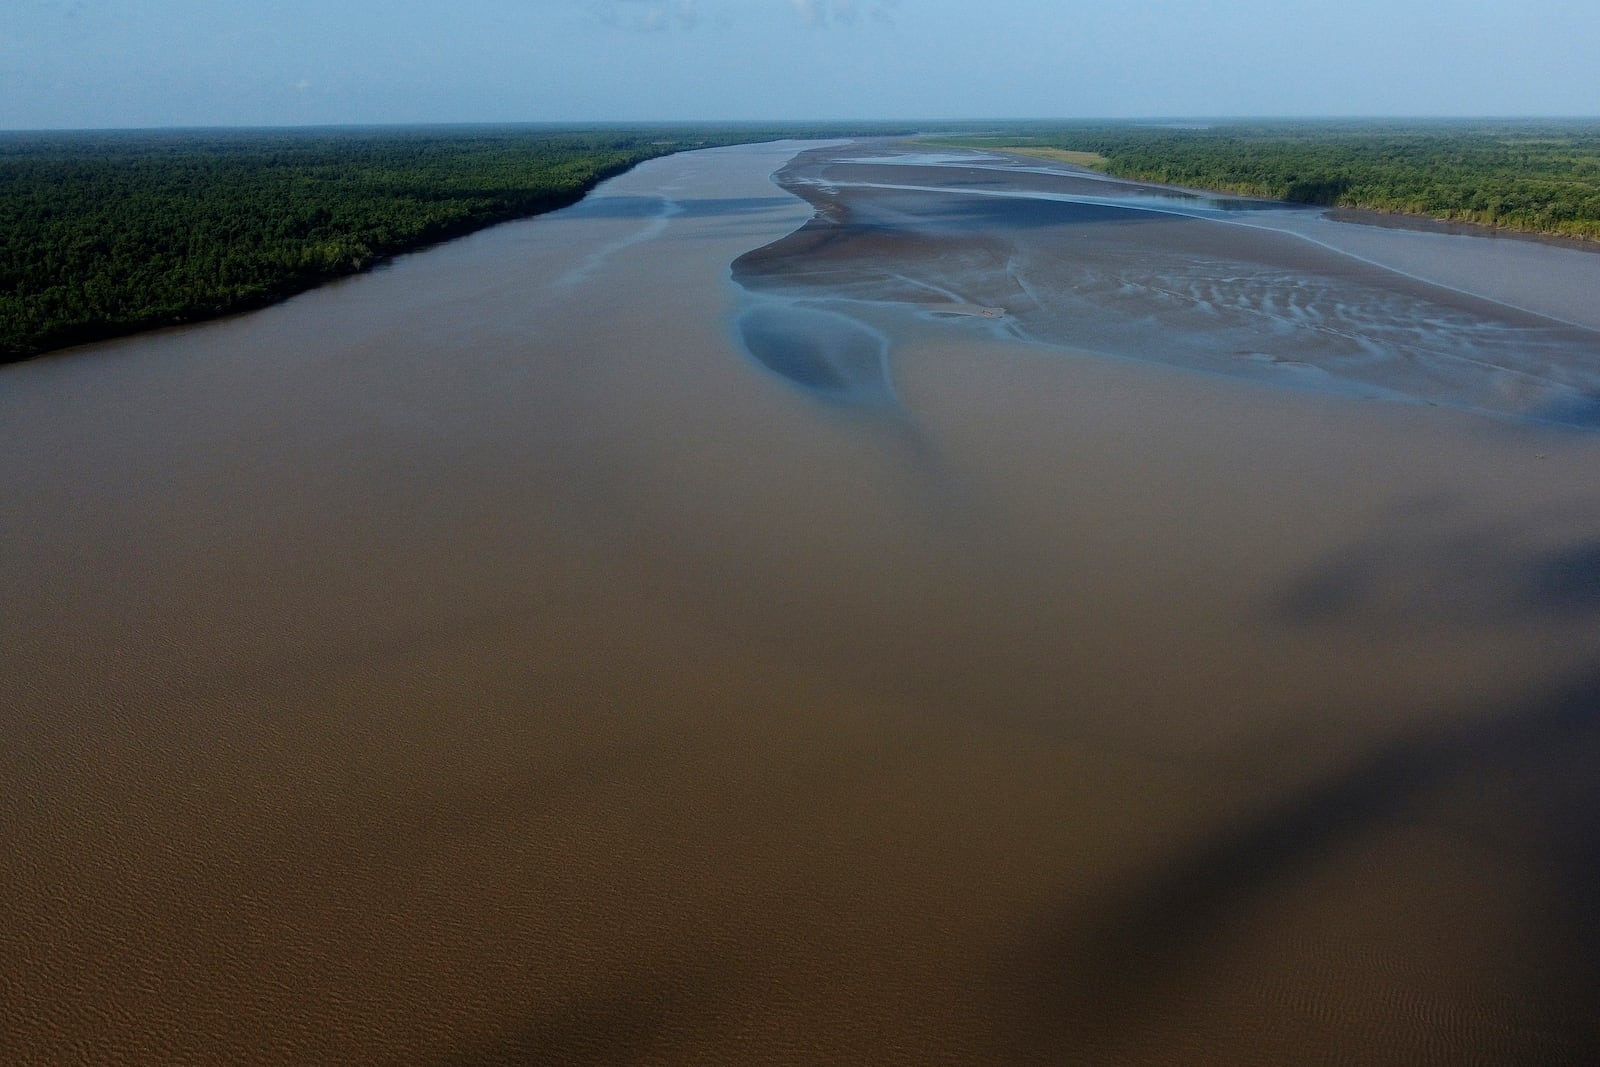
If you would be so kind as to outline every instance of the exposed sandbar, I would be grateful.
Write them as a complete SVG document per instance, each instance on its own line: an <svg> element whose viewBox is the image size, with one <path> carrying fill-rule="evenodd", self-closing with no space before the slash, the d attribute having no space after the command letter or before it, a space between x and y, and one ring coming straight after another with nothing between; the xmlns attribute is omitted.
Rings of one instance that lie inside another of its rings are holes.
<svg viewBox="0 0 1600 1067"><path fill-rule="evenodd" d="M737 280L759 292L928 307L938 303L1005 307L1014 337L1255 380L1409 403L1434 404L1580 426L1600 424L1600 324L1583 283L1566 272L1528 292L1537 271L1495 272L1494 248L1398 241L1326 222L1318 212L1268 202L1227 199L994 160L892 163L877 150L860 161L833 150L804 155L784 170L783 184L816 207L816 217L795 235L744 256L734 268ZM1579 257L1577 277L1600 286L1600 257Z"/></svg>

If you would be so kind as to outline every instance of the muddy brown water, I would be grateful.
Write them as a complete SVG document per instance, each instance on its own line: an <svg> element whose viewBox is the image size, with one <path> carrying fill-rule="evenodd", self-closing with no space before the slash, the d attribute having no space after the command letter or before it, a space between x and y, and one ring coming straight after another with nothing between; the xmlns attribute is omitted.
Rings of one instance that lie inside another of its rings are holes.
<svg viewBox="0 0 1600 1067"><path fill-rule="evenodd" d="M258 313L0 368L0 1060L10 1063L1579 1063L1596 1057L1600 964L1600 488L1600 437L1586 428L1592 309L1564 296L1584 253L1259 213L1266 231L1079 201L981 199L960 190L1071 190L1011 162L894 160L895 148L832 146L794 160L782 189L769 177L809 145L716 149L647 163L569 211L484 232ZM839 230L796 233L820 205Z"/></svg>

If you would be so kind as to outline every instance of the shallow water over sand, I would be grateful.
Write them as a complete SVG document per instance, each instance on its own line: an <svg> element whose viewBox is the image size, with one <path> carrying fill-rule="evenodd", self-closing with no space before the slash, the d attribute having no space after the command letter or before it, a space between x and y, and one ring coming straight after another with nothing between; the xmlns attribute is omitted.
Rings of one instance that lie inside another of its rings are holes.
<svg viewBox="0 0 1600 1067"><path fill-rule="evenodd" d="M0 870L0 1062L692 1063L1003 1063L1586 1062L1600 1049L1592 1007L1600 972L1599 725L1600 435L1523 421L1543 400L1477 413L1275 384L1280 367L1217 374L1215 330L1272 335L1280 359L1323 359L1313 319L1427 304L1477 344L1488 316L1462 300L1290 260L1208 297L1225 323L1073 289L1071 270L1156 278L1177 247L1248 263L1266 244L1212 246L1202 219L1064 226L1029 215L997 238L982 207L954 227L949 196L858 190L846 207L885 213L867 247L815 245L764 286L730 265L802 226L813 210L768 179L800 145L689 154L646 164L572 210L486 232L249 316L0 369L0 829L15 859ZM1013 248L1084 312L992 297ZM1090 357L1059 331L1091 318L1103 332L1164 339L1161 359ZM1098 236L1052 269L1047 244L1082 230ZM1436 327L1378 315L1374 326L1430 344ZM1405 233L1362 255L1418 255Z"/></svg>
<svg viewBox="0 0 1600 1067"><path fill-rule="evenodd" d="M964 168L956 155L933 157L824 150L809 153L785 169L783 183L818 207L818 218L795 236L742 258L736 275L755 290L799 297L922 306L930 300L1003 307L1013 337L1287 386L1591 427L1600 425L1600 322L1587 296L1527 301L1526 286L1507 286L1482 275L1481 265L1507 257L1503 242L1459 238L1431 244L1422 234L1392 235L1384 247L1369 248L1371 237L1309 210L1113 181L1086 171L1028 166L976 155ZM1523 273L1547 273L1578 293L1600 291L1600 256L1544 247L1544 263L1529 264Z"/></svg>

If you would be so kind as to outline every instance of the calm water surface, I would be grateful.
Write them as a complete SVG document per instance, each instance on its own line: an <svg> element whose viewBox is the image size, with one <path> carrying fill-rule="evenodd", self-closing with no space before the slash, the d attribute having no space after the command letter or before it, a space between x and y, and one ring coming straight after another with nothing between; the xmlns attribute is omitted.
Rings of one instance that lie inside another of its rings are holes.
<svg viewBox="0 0 1600 1067"><path fill-rule="evenodd" d="M0 836L0 1061L129 1063L1584 1063L1600 1052L1600 778L1600 535L1592 311L1567 294L1600 257L1517 243L1374 231L1274 209L1145 213L1151 196L1032 167L832 145L801 157L796 144L713 150L646 163L574 209L478 234L252 315L0 367Z"/></svg>

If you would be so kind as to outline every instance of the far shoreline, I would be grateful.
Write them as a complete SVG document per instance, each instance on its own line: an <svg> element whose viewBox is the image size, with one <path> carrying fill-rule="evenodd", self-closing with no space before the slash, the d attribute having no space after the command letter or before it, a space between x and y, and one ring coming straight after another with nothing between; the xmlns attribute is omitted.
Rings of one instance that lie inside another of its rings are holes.
<svg viewBox="0 0 1600 1067"><path fill-rule="evenodd" d="M1466 221L1422 212L1390 211L1376 208L1315 203L1260 195L1223 184L1174 184L1145 178L1115 174L1103 168L1113 160L1096 152L1068 150L1045 146L1011 145L975 146L960 139L926 134L913 139L920 144L1008 156L1023 161L1045 160L1121 181L1164 189L1229 196L1304 208L1321 208L1332 221L1435 233L1508 238L1589 252L1600 252L1600 236L1590 237L1561 232Z"/></svg>
<svg viewBox="0 0 1600 1067"><path fill-rule="evenodd" d="M581 202L604 182L626 173L649 159L638 159L619 169L598 174L590 183L533 211L471 220L411 245L395 248L341 269L302 275L274 292L258 294L212 309L196 308L183 314L140 323L107 323L83 327L61 343L21 352L0 351L0 367L31 361L121 339L213 322L269 308L329 284L381 270L400 257L423 252L502 224L533 218L569 208Z"/></svg>
<svg viewBox="0 0 1600 1067"><path fill-rule="evenodd" d="M282 165L271 148L248 142L248 150L218 155L233 168L216 187L205 185L196 201L220 202L253 188L253 175L278 169L327 183L331 192L295 202L301 216L320 214L272 248L274 219L288 218L287 206L257 195L276 215L260 212L238 232L219 239L214 218L176 219L179 231L207 234L186 251L152 220L148 203L168 194L187 162L182 153L137 172L156 175L129 195L136 207L113 219L97 218L83 202L63 195L55 217L74 218L94 250L101 244L117 253L92 251L88 262L56 276L34 277L0 302L0 367L142 334L216 321L278 305L293 297L504 223L529 219L575 206L605 183L650 160L703 149L817 137L824 132L807 127L754 129L685 127L675 139L642 139L659 131L624 130L635 135L617 142L574 145L532 139L508 144L444 143L454 164L436 166L415 149L407 131L388 133L361 146L406 152L400 160L351 156L344 142L316 142L307 158ZM129 165L130 157L94 156L88 181ZM36 226L21 239L47 252L65 238ZM187 292L173 293L171 278L194 276ZM0 267L33 270L40 256ZM144 281L131 278L129 263L145 263ZM484 183L481 190L461 188L468 178ZM400 183L392 190L371 191L384 181ZM218 264L236 258L230 278ZM334 166L346 169L331 177L323 172ZM398 180L382 167L398 168Z"/></svg>
<svg viewBox="0 0 1600 1067"><path fill-rule="evenodd" d="M1007 148L989 151L1022 159L1045 159L1123 182L1174 191L1216 194L1310 210L1321 210L1329 220L1343 223L1448 235L1504 238L1600 254L1600 238L1589 238L1559 233L1454 220L1422 213L1384 211L1379 209L1311 204L1241 192L1224 186L1178 185L1115 175L1094 165L1064 158L1068 153L1049 155Z"/></svg>
<svg viewBox="0 0 1600 1067"><path fill-rule="evenodd" d="M1600 254L1600 238L1593 239L1561 234L1445 219L1431 215L1334 206L1325 209L1325 216L1335 222L1440 234L1510 239Z"/></svg>

